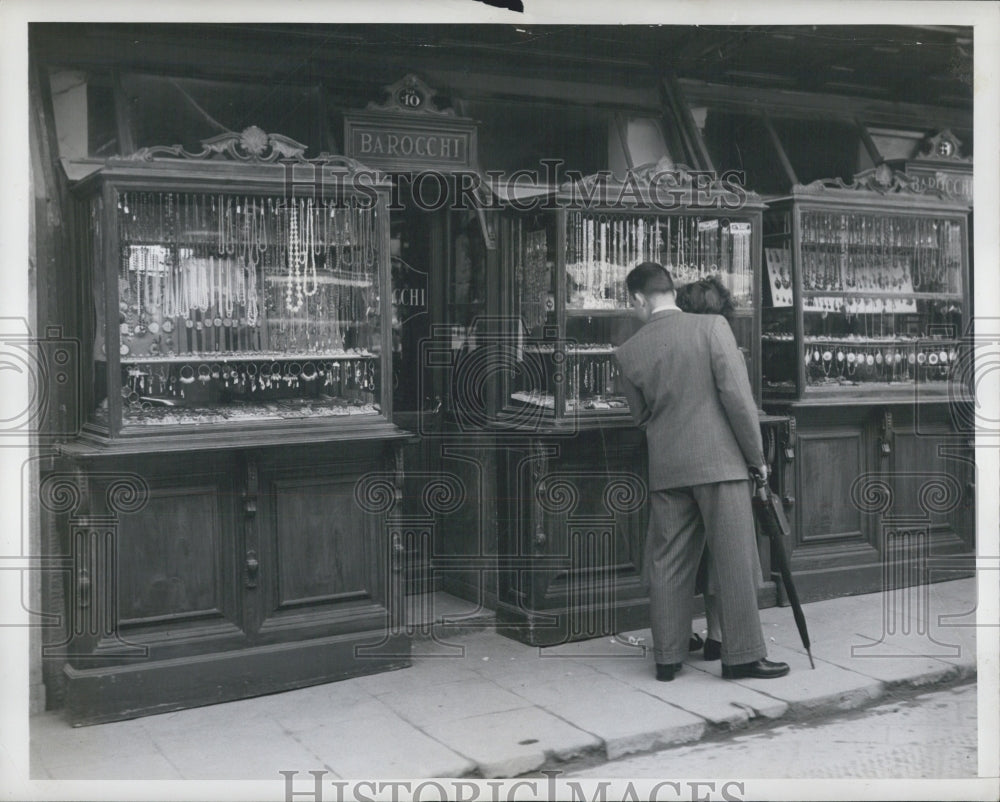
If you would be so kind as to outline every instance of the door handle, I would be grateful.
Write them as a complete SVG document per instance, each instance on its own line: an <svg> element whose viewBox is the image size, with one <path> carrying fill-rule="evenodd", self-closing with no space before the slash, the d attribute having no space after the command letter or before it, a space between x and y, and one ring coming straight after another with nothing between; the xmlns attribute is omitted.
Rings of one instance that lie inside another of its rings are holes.
<svg viewBox="0 0 1000 802"><path fill-rule="evenodd" d="M255 588L257 585L257 579L259 568L259 563L255 550L249 550L247 554L245 566L246 566L246 588Z"/></svg>
<svg viewBox="0 0 1000 802"><path fill-rule="evenodd" d="M894 436L893 419L891 411L884 411L880 427L879 448L880 457L884 459L892 455Z"/></svg>

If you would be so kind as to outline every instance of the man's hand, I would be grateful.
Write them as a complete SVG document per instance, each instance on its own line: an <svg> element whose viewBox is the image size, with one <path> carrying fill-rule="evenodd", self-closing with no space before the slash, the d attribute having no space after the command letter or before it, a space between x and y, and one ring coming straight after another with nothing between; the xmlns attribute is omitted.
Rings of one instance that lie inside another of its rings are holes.
<svg viewBox="0 0 1000 802"><path fill-rule="evenodd" d="M751 469L754 474L760 475L760 476L765 484L768 478L768 468L766 464L762 464Z"/></svg>

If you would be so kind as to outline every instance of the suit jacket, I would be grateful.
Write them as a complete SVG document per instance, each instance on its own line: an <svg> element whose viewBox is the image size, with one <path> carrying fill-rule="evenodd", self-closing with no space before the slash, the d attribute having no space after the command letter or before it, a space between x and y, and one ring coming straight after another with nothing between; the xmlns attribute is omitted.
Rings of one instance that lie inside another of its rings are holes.
<svg viewBox="0 0 1000 802"><path fill-rule="evenodd" d="M654 314L641 330L615 350L632 416L638 426L646 431L649 456L649 488L654 490L748 478L748 467L764 464L758 414L745 364L728 323L722 316L689 314L678 310L662 310Z"/></svg>

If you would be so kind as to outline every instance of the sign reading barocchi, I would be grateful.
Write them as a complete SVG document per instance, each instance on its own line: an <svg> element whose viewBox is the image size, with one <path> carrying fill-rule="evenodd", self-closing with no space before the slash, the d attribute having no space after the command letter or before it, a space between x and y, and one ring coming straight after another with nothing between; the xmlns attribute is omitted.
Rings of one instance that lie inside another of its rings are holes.
<svg viewBox="0 0 1000 802"><path fill-rule="evenodd" d="M370 104L365 111L345 113L345 154L369 166L391 169L433 168L445 170L477 169L477 126L473 120L456 116L453 111L435 109L431 100L435 92L415 76L409 75L385 89L389 98L385 104Z"/></svg>
<svg viewBox="0 0 1000 802"><path fill-rule="evenodd" d="M359 114L345 120L345 139L348 156L370 166L406 167L410 166L439 167L447 169L470 168L474 167L475 129L462 129L455 125L443 125L435 120L432 125L405 125L399 119L365 119ZM370 117L366 112L364 118Z"/></svg>
<svg viewBox="0 0 1000 802"><path fill-rule="evenodd" d="M906 172L913 177L915 186L924 190L938 190L947 198L963 201L971 206L973 202L973 177L971 168L962 169L942 167L936 169L932 166L928 166L917 163L909 163L906 167Z"/></svg>
<svg viewBox="0 0 1000 802"><path fill-rule="evenodd" d="M915 187L924 191L938 191L946 198L963 201L971 206L973 202L973 162L971 157L962 155L962 143L951 131L946 129L933 136L927 138L922 142L916 155L904 162L905 172L913 178Z"/></svg>

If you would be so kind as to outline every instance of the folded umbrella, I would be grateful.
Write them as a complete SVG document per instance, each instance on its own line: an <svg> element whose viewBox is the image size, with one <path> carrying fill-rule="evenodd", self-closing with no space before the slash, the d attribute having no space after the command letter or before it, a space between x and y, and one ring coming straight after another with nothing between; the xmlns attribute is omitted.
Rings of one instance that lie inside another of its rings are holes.
<svg viewBox="0 0 1000 802"><path fill-rule="evenodd" d="M785 590L786 595L790 603L797 628L813 669L815 668L811 652L811 644L804 615L792 577L789 561L784 548L783 540L790 532L781 501L771 490L763 476L755 472L754 477L756 485L753 501L755 516L761 530L768 538L771 544L772 562L777 564Z"/></svg>

